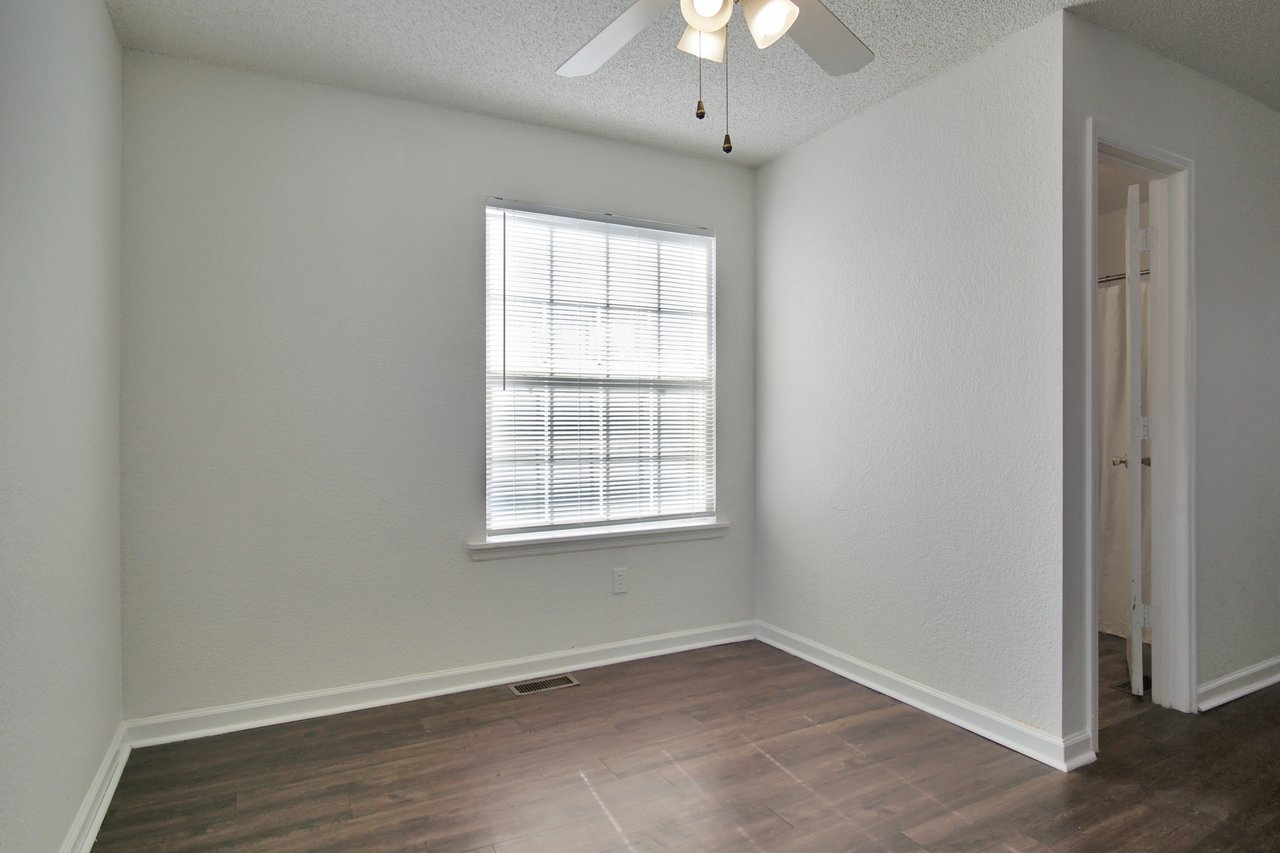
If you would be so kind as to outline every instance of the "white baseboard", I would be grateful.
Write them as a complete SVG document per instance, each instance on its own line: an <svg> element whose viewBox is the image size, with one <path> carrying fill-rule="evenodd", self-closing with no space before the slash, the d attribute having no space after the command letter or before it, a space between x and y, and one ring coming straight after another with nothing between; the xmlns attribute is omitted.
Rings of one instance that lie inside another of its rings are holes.
<svg viewBox="0 0 1280 853"><path fill-rule="evenodd" d="M1057 769L1067 771L1091 762L1096 757L1090 748L1088 732L1078 733L1064 739L924 685L767 623L757 622L757 638L781 650L952 723Z"/></svg>
<svg viewBox="0 0 1280 853"><path fill-rule="evenodd" d="M1200 711L1206 711L1242 697L1248 694L1280 682L1280 656L1239 670L1201 685L1197 691L1197 706Z"/></svg>
<svg viewBox="0 0 1280 853"><path fill-rule="evenodd" d="M124 723L64 846L63 853L78 853L91 844L131 748L179 741L488 687L573 670L580 670L726 643L757 639L1065 772L1095 760L1087 731L1060 738L763 622L743 621L485 664L131 720Z"/></svg>
<svg viewBox="0 0 1280 853"><path fill-rule="evenodd" d="M952 723L1064 772L1094 761L1088 731L1060 738L771 625L760 621L743 621L473 666L131 720L121 724L61 849L62 853L87 853L93 844L131 749L248 729L488 687L573 670L580 670L733 642L756 639ZM1204 686L1200 708L1205 708L1205 693L1221 686L1216 705L1280 680L1280 658ZM1248 686L1232 686L1249 675Z"/></svg>
<svg viewBox="0 0 1280 853"><path fill-rule="evenodd" d="M125 724L121 722L94 777L60 849L62 853L88 853L92 847L127 760L131 747L126 738L127 730Z"/></svg>
<svg viewBox="0 0 1280 853"><path fill-rule="evenodd" d="M1097 760L1097 756L1092 747L1092 741L1091 734L1087 729L1069 736L1063 739L1063 750L1064 766L1060 768L1068 772L1091 763Z"/></svg>
<svg viewBox="0 0 1280 853"><path fill-rule="evenodd" d="M632 660L755 638L755 622L746 621L704 628L693 629L498 662L372 682L132 720L127 723L129 745L140 747L196 738L504 684L574 670L586 669Z"/></svg>

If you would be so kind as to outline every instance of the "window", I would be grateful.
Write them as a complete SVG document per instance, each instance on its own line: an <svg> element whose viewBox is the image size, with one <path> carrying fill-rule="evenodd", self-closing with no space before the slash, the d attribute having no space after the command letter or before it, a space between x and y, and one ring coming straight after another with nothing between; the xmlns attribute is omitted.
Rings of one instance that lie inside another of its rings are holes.
<svg viewBox="0 0 1280 853"><path fill-rule="evenodd" d="M714 238L707 231L563 212L491 200L486 210L487 385L487 530L490 535L560 531L679 519L711 518L715 512Z"/></svg>

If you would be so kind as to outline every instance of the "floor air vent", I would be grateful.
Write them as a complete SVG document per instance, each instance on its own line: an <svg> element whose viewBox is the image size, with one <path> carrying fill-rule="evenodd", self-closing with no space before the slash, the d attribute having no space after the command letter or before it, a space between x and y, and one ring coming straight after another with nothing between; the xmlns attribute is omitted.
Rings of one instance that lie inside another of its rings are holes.
<svg viewBox="0 0 1280 853"><path fill-rule="evenodd" d="M564 674L536 680L509 685L511 691L517 695L526 695L579 685L579 683L572 675Z"/></svg>

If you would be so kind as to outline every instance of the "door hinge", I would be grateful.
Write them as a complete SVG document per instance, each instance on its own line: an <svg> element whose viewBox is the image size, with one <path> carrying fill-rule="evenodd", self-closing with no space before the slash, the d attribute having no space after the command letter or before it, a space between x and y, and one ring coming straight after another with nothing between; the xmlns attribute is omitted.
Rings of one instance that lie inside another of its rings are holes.
<svg viewBox="0 0 1280 853"><path fill-rule="evenodd" d="M1154 228L1139 229L1134 236L1134 241L1139 252L1150 252L1154 238Z"/></svg>
<svg viewBox="0 0 1280 853"><path fill-rule="evenodd" d="M1151 431L1150 416L1141 416L1139 420L1140 438L1143 440L1151 440Z"/></svg>
<svg viewBox="0 0 1280 853"><path fill-rule="evenodd" d="M1145 604L1141 605L1142 613L1142 627L1148 629L1152 627L1151 622L1151 618L1150 605Z"/></svg>

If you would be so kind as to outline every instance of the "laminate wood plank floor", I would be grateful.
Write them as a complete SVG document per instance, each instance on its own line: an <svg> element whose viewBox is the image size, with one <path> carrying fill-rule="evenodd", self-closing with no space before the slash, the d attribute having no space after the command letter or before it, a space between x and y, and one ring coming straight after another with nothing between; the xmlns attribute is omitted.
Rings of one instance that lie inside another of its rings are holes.
<svg viewBox="0 0 1280 853"><path fill-rule="evenodd" d="M94 847L98 851L481 851L491 853L628 851L1093 850L1278 849L1280 838L1280 688L1272 688L1196 717L1156 708L1114 723L1102 732L1101 760L1070 775L1062 773L758 642L744 642L581 671L579 686L524 698L493 688L133 751Z"/></svg>
<svg viewBox="0 0 1280 853"><path fill-rule="evenodd" d="M1126 689L1129 679L1127 659L1127 639L1104 633L1098 633L1099 672L1098 707L1100 729L1150 710L1154 707L1149 693L1141 697L1135 696ZM1150 662L1150 646L1146 645L1146 660Z"/></svg>

